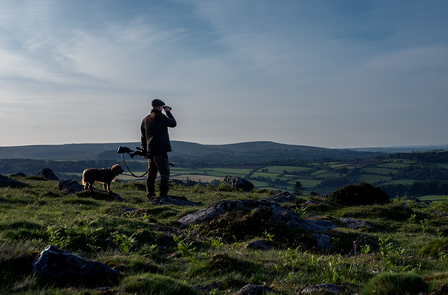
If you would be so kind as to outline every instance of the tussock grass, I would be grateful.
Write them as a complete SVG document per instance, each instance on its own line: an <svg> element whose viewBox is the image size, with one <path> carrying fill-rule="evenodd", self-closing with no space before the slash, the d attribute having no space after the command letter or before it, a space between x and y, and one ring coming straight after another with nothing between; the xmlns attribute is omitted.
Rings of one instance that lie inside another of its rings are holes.
<svg viewBox="0 0 448 295"><path fill-rule="evenodd" d="M180 217L208 206L218 201L244 199L263 199L278 192L264 189L247 192L232 191L224 187L214 188L172 186L171 195L185 197L194 202L203 202L203 207L155 206L147 202L144 182L113 183L111 189L125 199L121 204L103 192L83 192L72 195L65 195L57 190L57 182L31 178L21 178L29 187L0 187L0 293L37 294L100 294L104 292L82 284L67 285L41 280L31 273L30 266L35 256L49 244L91 260L102 262L123 272L120 281L106 286L111 294L199 294L195 286L209 290L209 294L233 294L248 283L270 286L279 294L295 294L298 290L314 284L331 283L343 286L343 294L360 293L377 274L387 274L420 282L424 277L428 293L443 288L448 284L448 243L444 235L447 217L434 212L441 211L448 214L448 200L444 199L426 206L404 205L396 201L386 205L348 206L325 204L304 205L308 200L323 201L317 198L301 197L290 203L280 204L288 210L294 211L306 218L331 220L340 227L324 233L331 237L333 248L327 251L319 250L311 233L299 228L291 229L272 221L269 211L262 209L233 211L210 222L180 228L178 221ZM340 221L342 217L366 221L375 227L350 228ZM253 240L260 240L270 246L272 250L254 250L246 247ZM395 285L394 279L384 275L376 279L385 285ZM418 276L416 280L409 272Z"/></svg>

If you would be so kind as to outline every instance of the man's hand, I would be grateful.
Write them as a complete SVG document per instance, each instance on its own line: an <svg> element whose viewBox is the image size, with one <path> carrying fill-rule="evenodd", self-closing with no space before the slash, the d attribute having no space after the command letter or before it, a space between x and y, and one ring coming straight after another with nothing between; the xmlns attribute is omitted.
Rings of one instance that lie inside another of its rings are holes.
<svg viewBox="0 0 448 295"><path fill-rule="evenodd" d="M166 105L164 106L163 107L164 111L167 112L171 111L172 109L172 108Z"/></svg>

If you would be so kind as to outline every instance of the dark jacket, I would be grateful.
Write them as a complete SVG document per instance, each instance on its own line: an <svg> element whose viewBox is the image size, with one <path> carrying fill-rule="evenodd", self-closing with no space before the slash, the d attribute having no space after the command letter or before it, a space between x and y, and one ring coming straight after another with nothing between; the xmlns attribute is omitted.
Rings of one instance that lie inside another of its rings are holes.
<svg viewBox="0 0 448 295"><path fill-rule="evenodd" d="M171 112L167 112L165 116L162 112L155 109L152 109L150 114L143 119L141 126L141 141L142 149L147 151L151 155L157 155L172 151L168 132L168 127L175 127L177 123Z"/></svg>

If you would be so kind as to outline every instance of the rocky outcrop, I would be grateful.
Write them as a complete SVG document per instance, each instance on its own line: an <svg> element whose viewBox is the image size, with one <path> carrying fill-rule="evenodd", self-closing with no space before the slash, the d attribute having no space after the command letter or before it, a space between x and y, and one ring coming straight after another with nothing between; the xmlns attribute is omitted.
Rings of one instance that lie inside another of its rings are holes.
<svg viewBox="0 0 448 295"><path fill-rule="evenodd" d="M203 206L203 203L199 202L193 202L184 197L171 196L167 196L165 197L160 197L153 200L150 202L154 205L166 205L185 206Z"/></svg>
<svg viewBox="0 0 448 295"><path fill-rule="evenodd" d="M255 209L268 208L273 215L273 220L276 222L286 224L290 228L299 227L313 231L324 231L337 227L333 222L325 220L307 220L300 218L296 212L289 211L278 205L278 203L291 198L285 194L280 194L266 199L258 200L247 200L225 201L220 201L213 204L208 207L191 214L186 215L179 219L181 226L186 226L191 224L200 223L205 221L209 221L222 214L236 210L246 209L250 211Z"/></svg>
<svg viewBox="0 0 448 295"><path fill-rule="evenodd" d="M85 191L83 186L76 181L74 180L59 180L58 183L58 190L63 191L67 194L73 194L83 192ZM116 200L120 202L123 202L124 200L121 196L115 193L111 192L107 193L108 199ZM92 188L94 192L98 192L105 193L104 191L94 188ZM86 191L86 193L91 193L87 191ZM113 197L111 198L108 197Z"/></svg>
<svg viewBox="0 0 448 295"><path fill-rule="evenodd" d="M0 187L14 186L17 187L24 187L28 186L28 185L22 182L18 181L15 180L0 174Z"/></svg>
<svg viewBox="0 0 448 295"><path fill-rule="evenodd" d="M49 278L55 279L67 280L79 283L111 282L115 280L120 272L100 262L87 260L79 256L66 252L53 245L49 245L38 255L32 265L32 271L37 275Z"/></svg>
<svg viewBox="0 0 448 295"><path fill-rule="evenodd" d="M236 190L240 190L240 189L246 192L248 192L254 189L254 185L250 182L246 180L239 177L228 176L227 175L223 181L223 183L224 183L230 186Z"/></svg>
<svg viewBox="0 0 448 295"><path fill-rule="evenodd" d="M261 294L272 293L273 291L271 288L264 286L253 284L248 284L241 288L237 293L239 295L254 295Z"/></svg>
<svg viewBox="0 0 448 295"><path fill-rule="evenodd" d="M54 173L51 169L47 168L45 168L41 170L36 175L44 178L48 180L59 180L59 179Z"/></svg>

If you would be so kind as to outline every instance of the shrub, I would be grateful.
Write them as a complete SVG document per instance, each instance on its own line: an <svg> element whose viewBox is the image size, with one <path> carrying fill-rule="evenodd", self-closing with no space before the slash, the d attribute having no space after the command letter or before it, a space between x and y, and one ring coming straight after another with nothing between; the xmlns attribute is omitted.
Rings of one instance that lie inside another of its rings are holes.
<svg viewBox="0 0 448 295"><path fill-rule="evenodd" d="M348 184L341 188L337 188L333 191L329 197L330 201L342 205L362 205L381 204L385 204L390 202L389 197L386 193L379 188L365 182L354 184Z"/></svg>
<svg viewBox="0 0 448 295"><path fill-rule="evenodd" d="M361 294L363 295L390 294L418 294L427 290L427 285L424 281L422 277L414 273L410 272L408 273L382 273L377 275L370 280L366 285L363 290Z"/></svg>

